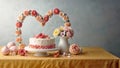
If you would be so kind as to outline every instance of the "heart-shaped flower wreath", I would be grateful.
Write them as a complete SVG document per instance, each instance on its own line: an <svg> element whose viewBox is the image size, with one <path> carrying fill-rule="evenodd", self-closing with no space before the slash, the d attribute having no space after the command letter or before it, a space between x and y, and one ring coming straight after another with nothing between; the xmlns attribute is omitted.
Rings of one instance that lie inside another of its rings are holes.
<svg viewBox="0 0 120 68"><path fill-rule="evenodd" d="M16 41L18 44L20 48L21 49L25 47L25 45L22 41L22 35L21 37L22 33L22 32L21 28L23 24L24 19L28 16L32 16L35 17L36 20L39 21L42 26L43 26L49 21L49 17L50 18L54 15L58 15L62 18L64 22L64 26L59 28L56 28L53 33L54 36L64 36L68 37L68 38L73 36L73 31L71 27L71 24L69 18L66 13L65 13L61 11L57 8L56 8L52 10L49 10L44 17L41 16L43 15L41 15L35 10L27 10L23 11L21 15L19 16L18 17L16 24L16 32L15 33L17 37L16 36Z"/></svg>

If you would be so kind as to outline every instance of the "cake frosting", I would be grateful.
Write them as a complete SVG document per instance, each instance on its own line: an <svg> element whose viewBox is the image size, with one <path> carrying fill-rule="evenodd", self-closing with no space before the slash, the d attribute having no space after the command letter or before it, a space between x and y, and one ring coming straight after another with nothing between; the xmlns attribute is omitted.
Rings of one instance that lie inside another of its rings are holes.
<svg viewBox="0 0 120 68"><path fill-rule="evenodd" d="M49 36L42 33L39 34L34 37L30 38L29 39L29 48L38 49L51 49L55 48L55 38L53 37L49 37Z"/></svg>
<svg viewBox="0 0 120 68"><path fill-rule="evenodd" d="M55 48L55 39L53 38L47 39L35 38L30 38L29 41L29 46L30 48L39 49L50 49Z"/></svg>

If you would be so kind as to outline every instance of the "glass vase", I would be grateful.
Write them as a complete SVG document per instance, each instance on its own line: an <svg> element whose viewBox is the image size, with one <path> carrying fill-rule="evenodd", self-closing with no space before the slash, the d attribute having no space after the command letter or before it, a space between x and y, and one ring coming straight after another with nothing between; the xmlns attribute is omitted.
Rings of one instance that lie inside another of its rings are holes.
<svg viewBox="0 0 120 68"><path fill-rule="evenodd" d="M69 51L69 45L68 38L66 37L60 37L59 41L58 46L59 49L61 54L66 53L70 52Z"/></svg>

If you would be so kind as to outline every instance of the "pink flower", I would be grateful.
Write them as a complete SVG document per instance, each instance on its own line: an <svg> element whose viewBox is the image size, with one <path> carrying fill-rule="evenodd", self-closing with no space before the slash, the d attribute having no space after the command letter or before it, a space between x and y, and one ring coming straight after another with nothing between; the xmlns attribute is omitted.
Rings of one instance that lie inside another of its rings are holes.
<svg viewBox="0 0 120 68"><path fill-rule="evenodd" d="M66 30L66 35L68 38L73 37L74 32L73 31L71 27L64 27L65 32Z"/></svg>
<svg viewBox="0 0 120 68"><path fill-rule="evenodd" d="M65 33L66 35L65 31L64 31L60 33L60 36L65 37Z"/></svg>
<svg viewBox="0 0 120 68"><path fill-rule="evenodd" d="M72 36L71 32L66 32L66 35L69 39L69 37L73 37Z"/></svg>
<svg viewBox="0 0 120 68"><path fill-rule="evenodd" d="M1 50L2 54L4 55L8 55L10 52L9 48L6 46L4 46Z"/></svg>
<svg viewBox="0 0 120 68"><path fill-rule="evenodd" d="M71 31L73 29L70 27L66 27L65 25L64 30L65 31Z"/></svg>

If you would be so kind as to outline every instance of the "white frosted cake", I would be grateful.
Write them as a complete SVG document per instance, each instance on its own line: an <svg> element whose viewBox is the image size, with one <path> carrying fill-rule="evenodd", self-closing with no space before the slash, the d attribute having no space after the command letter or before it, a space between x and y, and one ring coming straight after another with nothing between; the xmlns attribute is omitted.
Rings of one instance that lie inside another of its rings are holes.
<svg viewBox="0 0 120 68"><path fill-rule="evenodd" d="M37 35L34 37L29 39L29 48L36 49L54 49L55 47L55 38L51 37L52 38L48 37L49 36L44 34L40 33L42 34Z"/></svg>

